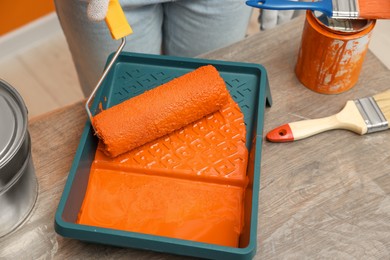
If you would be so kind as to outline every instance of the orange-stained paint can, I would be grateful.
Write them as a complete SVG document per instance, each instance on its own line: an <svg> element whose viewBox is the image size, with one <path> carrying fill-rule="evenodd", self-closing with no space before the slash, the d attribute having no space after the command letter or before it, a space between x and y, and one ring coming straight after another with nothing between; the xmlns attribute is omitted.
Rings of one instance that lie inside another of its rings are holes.
<svg viewBox="0 0 390 260"><path fill-rule="evenodd" d="M325 16L318 12L307 11L295 72L298 78L304 86L316 92L326 94L336 94L341 93L350 89L355 85L358 80L361 69L371 36L371 34L376 22L375 20L364 20L332 19Z"/></svg>

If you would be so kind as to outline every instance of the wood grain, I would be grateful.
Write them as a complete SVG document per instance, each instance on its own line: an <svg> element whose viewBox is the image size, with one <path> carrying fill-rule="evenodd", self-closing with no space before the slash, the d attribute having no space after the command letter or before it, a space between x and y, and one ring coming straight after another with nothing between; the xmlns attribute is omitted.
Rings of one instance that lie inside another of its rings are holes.
<svg viewBox="0 0 390 260"><path fill-rule="evenodd" d="M387 259L390 253L390 130L362 136L344 130L334 130L298 142L282 144L264 142L261 173L258 221L258 249L254 259ZM53 227L54 216L86 118L83 103L79 102L30 120L30 130L33 146L33 158L39 183L39 197L33 213L24 225L15 232L0 240L0 258L13 259L36 258L45 259L183 259L183 257L144 251L91 244L64 238L56 234ZM347 100L376 94L389 88L390 73L382 63L369 52L366 58L358 85L349 91L338 95L325 95L316 93L302 86L295 77L294 68L299 45L303 22L301 17L290 23L264 33L259 33L237 44L206 54L203 58L258 63L264 65L268 72L274 106L265 110L265 133L278 125L293 121L330 115L339 111Z"/></svg>
<svg viewBox="0 0 390 260"><path fill-rule="evenodd" d="M255 259L385 259L390 255L390 186L390 132L386 131L361 137L348 131L335 130L304 140L292 143L280 144L265 142L263 148L262 169L259 207L258 252ZM273 107L267 109L265 116L265 133L282 124L298 120L316 118L331 115L341 110L347 100L375 95L389 88L390 73L384 65L369 52L364 63L359 82L354 88L347 92L337 95L327 95L319 94L307 89L299 83L293 72L300 41L301 29L296 20L294 23L248 39L243 43L237 44L210 54L205 57L260 63L265 66L269 74L273 102Z"/></svg>

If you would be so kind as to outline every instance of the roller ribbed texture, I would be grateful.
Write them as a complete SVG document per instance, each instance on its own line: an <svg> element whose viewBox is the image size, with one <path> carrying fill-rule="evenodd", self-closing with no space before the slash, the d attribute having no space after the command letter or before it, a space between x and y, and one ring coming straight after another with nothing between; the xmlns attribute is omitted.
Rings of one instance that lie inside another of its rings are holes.
<svg viewBox="0 0 390 260"><path fill-rule="evenodd" d="M220 76L217 70L212 65L204 66L133 98L100 113L93 118L93 124L97 134L104 144L104 150L107 155L114 157L174 131L222 108L228 101L229 94L226 88L224 80Z"/></svg>

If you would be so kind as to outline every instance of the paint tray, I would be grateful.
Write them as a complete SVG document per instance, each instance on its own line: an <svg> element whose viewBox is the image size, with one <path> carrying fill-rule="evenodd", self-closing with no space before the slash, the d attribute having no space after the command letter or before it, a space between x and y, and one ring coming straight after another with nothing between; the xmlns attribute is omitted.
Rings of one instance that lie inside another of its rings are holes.
<svg viewBox="0 0 390 260"><path fill-rule="evenodd" d="M216 68L224 80L231 95L242 111L246 127L246 146L249 152L248 163L246 170L247 184L244 194L243 230L238 239L238 247L223 246L212 243L199 242L188 240L129 231L78 224L77 220L87 189L91 165L95 157L98 141L88 120L83 131L80 141L55 217L55 231L62 236L89 242L175 254L214 259L251 259L256 252L257 240L257 219L260 173L264 111L266 104L271 106L271 98L266 71L261 65L255 64L188 58L184 58L154 55L139 54L123 52L119 56L106 79L96 94L91 110L98 111L99 106L110 107L162 84L202 66L210 64ZM156 179L165 177L160 175Z"/></svg>

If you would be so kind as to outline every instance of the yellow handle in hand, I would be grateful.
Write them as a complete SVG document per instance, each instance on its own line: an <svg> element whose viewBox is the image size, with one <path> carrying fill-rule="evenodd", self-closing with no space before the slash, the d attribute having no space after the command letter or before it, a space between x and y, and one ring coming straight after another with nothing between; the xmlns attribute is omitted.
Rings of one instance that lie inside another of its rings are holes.
<svg viewBox="0 0 390 260"><path fill-rule="evenodd" d="M117 40L126 36L132 33L132 29L129 24L124 13L118 0L110 0L109 3L108 9L105 20L108 27L111 33L112 38L116 40Z"/></svg>

